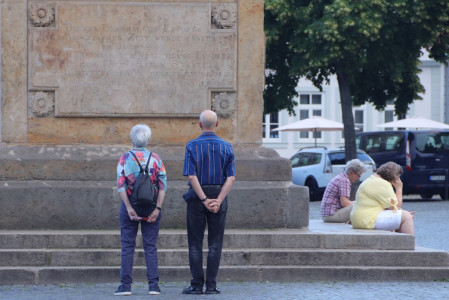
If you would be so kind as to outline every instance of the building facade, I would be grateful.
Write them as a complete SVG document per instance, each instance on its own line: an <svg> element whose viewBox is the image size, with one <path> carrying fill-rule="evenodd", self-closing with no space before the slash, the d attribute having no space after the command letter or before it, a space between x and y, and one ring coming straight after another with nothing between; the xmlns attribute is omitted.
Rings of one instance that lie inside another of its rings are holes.
<svg viewBox="0 0 449 300"><path fill-rule="evenodd" d="M296 100L298 104L295 108L295 115L291 115L285 110L263 116L263 146L274 149L283 157L290 158L298 149L309 146L313 146L315 141L313 132L271 132L272 129L314 116L321 116L325 118L343 123L340 101L340 97L337 79L333 75L328 85L323 85L322 92L314 86L309 80L301 79L298 84L297 89L299 95ZM419 77L425 90L420 96L424 99L414 102L410 107L406 117L418 116L440 122L449 123L449 68L431 59L425 53L422 58L421 71ZM394 129L392 128L380 129L377 125L396 120L393 101L386 105L385 111L378 111L370 103L357 107L353 107L354 122L356 131L372 131ZM333 132L317 132L317 145L329 147L335 147L344 146L344 138L342 130Z"/></svg>

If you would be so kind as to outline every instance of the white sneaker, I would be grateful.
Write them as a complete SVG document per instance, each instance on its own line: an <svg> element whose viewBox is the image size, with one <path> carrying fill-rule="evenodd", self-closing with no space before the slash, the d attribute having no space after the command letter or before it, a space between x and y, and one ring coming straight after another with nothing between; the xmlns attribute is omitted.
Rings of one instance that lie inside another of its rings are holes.
<svg viewBox="0 0 449 300"><path fill-rule="evenodd" d="M161 293L159 286L151 286L153 287L149 287L149 295L160 295Z"/></svg>

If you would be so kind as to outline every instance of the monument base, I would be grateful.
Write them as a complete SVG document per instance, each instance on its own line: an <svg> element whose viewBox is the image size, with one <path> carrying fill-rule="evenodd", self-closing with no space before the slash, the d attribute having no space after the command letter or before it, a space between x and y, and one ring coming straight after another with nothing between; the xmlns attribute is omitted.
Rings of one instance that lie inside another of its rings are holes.
<svg viewBox="0 0 449 300"><path fill-rule="evenodd" d="M116 189L116 167L119 156L131 147L117 146L17 146L9 145L0 147L0 160L3 167L0 171L0 228L6 229L119 229L118 213L121 205ZM227 228L263 229L268 228L302 228L308 226L308 189L291 183L291 166L289 160L280 157L274 150L252 145L241 145L234 148L236 157L237 179L229 196L229 207L227 221ZM176 146L149 147L152 151L160 155L166 167L168 179L168 189L163 208L162 228L185 228L186 206L182 196L187 190L187 180L182 174L184 147Z"/></svg>

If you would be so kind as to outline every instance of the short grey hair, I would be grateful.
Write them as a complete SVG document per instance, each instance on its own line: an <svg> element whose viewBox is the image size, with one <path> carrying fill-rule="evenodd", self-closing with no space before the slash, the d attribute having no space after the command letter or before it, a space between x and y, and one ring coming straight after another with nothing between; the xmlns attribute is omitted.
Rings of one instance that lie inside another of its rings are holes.
<svg viewBox="0 0 449 300"><path fill-rule="evenodd" d="M210 110L206 110L202 112L200 116L200 121L204 129L214 129L217 122L217 115L214 111Z"/></svg>
<svg viewBox="0 0 449 300"><path fill-rule="evenodd" d="M151 131L150 127L144 124L138 124L133 127L130 133L131 139L134 147L146 147L151 138Z"/></svg>
<svg viewBox="0 0 449 300"><path fill-rule="evenodd" d="M366 171L366 167L364 163L358 159L352 159L346 163L345 170L346 173L355 173L360 174L365 172Z"/></svg>

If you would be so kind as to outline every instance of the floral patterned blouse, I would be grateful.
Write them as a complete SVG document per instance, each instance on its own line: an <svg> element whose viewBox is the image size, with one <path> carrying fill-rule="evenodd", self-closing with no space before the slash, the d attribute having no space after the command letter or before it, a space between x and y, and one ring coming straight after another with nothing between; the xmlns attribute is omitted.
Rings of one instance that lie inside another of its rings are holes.
<svg viewBox="0 0 449 300"><path fill-rule="evenodd" d="M118 192L126 191L129 197L132 193L132 189L137 177L140 172L140 169L134 157L131 153L127 152L121 156L117 165L117 184ZM167 180L165 167L158 155L152 152L149 166L148 167L150 176L158 191L167 189ZM133 148L132 150L138 159L144 170L151 152L145 148Z"/></svg>

